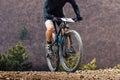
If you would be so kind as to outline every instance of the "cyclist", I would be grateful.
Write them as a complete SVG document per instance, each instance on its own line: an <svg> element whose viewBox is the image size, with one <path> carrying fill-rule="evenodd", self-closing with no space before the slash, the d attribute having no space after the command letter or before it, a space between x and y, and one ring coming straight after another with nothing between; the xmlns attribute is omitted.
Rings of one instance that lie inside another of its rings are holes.
<svg viewBox="0 0 120 80"><path fill-rule="evenodd" d="M63 8L66 3L69 2L72 6L76 15L76 18L78 21L83 19L82 18L80 15L80 11L77 4L76 4L75 0L45 0L43 8L43 12L45 20L46 32L46 44L47 42L46 49L48 54L51 54L52 53L52 49L50 45L51 45L52 41L51 42L52 34L52 33L54 29L54 24L51 18L54 16L57 17L65 17L63 12Z"/></svg>

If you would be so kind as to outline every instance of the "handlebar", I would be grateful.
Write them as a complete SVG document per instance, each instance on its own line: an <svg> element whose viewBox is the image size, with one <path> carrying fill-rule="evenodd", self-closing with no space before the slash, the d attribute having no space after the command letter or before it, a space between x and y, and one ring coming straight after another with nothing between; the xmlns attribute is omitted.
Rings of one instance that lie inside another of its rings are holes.
<svg viewBox="0 0 120 80"><path fill-rule="evenodd" d="M61 22L63 22L61 21L70 23L74 22L78 22L79 21L75 18L59 18L55 17L54 16L53 21Z"/></svg>
<svg viewBox="0 0 120 80"><path fill-rule="evenodd" d="M64 21L62 22L78 22L77 18L60 18L52 16L49 16L45 18L52 19L54 21L60 22Z"/></svg>
<svg viewBox="0 0 120 80"><path fill-rule="evenodd" d="M57 21L60 22L58 21L63 22L61 21L66 22L77 22L75 19L71 18L58 18L54 17L53 20L53 21Z"/></svg>

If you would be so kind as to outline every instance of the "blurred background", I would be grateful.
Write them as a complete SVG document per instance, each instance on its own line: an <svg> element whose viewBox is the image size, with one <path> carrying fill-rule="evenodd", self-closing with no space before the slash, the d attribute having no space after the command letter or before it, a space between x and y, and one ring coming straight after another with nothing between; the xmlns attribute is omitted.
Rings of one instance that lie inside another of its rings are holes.
<svg viewBox="0 0 120 80"><path fill-rule="evenodd" d="M75 29L78 33L79 32L82 38L84 47L84 51L82 60L82 64L85 64L89 62L94 58L96 58L97 62L97 69L101 68L112 67L120 63L120 12L120 0L76 0L77 3L79 7L83 19L84 20L79 23L71 24L71 29ZM13 46L19 41L21 41L24 46L25 46L26 50L29 55L29 61L33 62L33 66L32 70L48 70L48 69L45 57L45 31L46 29L44 25L44 20L42 10L44 0L0 0L0 54L4 54L7 50ZM64 8L64 12L66 17L75 17L75 15L71 5L67 3Z"/></svg>

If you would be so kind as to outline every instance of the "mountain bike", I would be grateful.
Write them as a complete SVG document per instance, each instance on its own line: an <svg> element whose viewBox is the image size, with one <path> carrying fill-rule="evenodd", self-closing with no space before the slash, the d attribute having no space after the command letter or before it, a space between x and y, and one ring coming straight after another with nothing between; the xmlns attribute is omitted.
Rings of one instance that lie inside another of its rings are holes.
<svg viewBox="0 0 120 80"><path fill-rule="evenodd" d="M52 55L48 55L46 51L46 57L48 66L51 71L57 71L59 68L60 63L62 67L65 71L69 72L73 72L77 70L80 65L81 60L83 51L83 45L82 40L78 32L77 31L68 29L69 28L65 25L68 23L78 22L74 19L70 18L58 18L54 17L53 19L54 25L54 29L55 29L53 33L52 34L52 44L51 44L53 52ZM59 22L59 26L58 24Z"/></svg>

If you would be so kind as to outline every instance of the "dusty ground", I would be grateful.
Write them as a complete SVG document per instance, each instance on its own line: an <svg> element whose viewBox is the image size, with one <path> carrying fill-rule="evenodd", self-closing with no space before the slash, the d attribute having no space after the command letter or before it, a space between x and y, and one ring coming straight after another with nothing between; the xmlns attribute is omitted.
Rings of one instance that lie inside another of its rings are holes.
<svg viewBox="0 0 120 80"><path fill-rule="evenodd" d="M120 70L116 69L102 69L98 70L93 70L95 71L91 70L81 71L77 71L73 73L59 72L47 72L35 71L19 72L21 71L13 72L14 71L10 72L12 71L8 72L0 71L0 80L120 80Z"/></svg>

